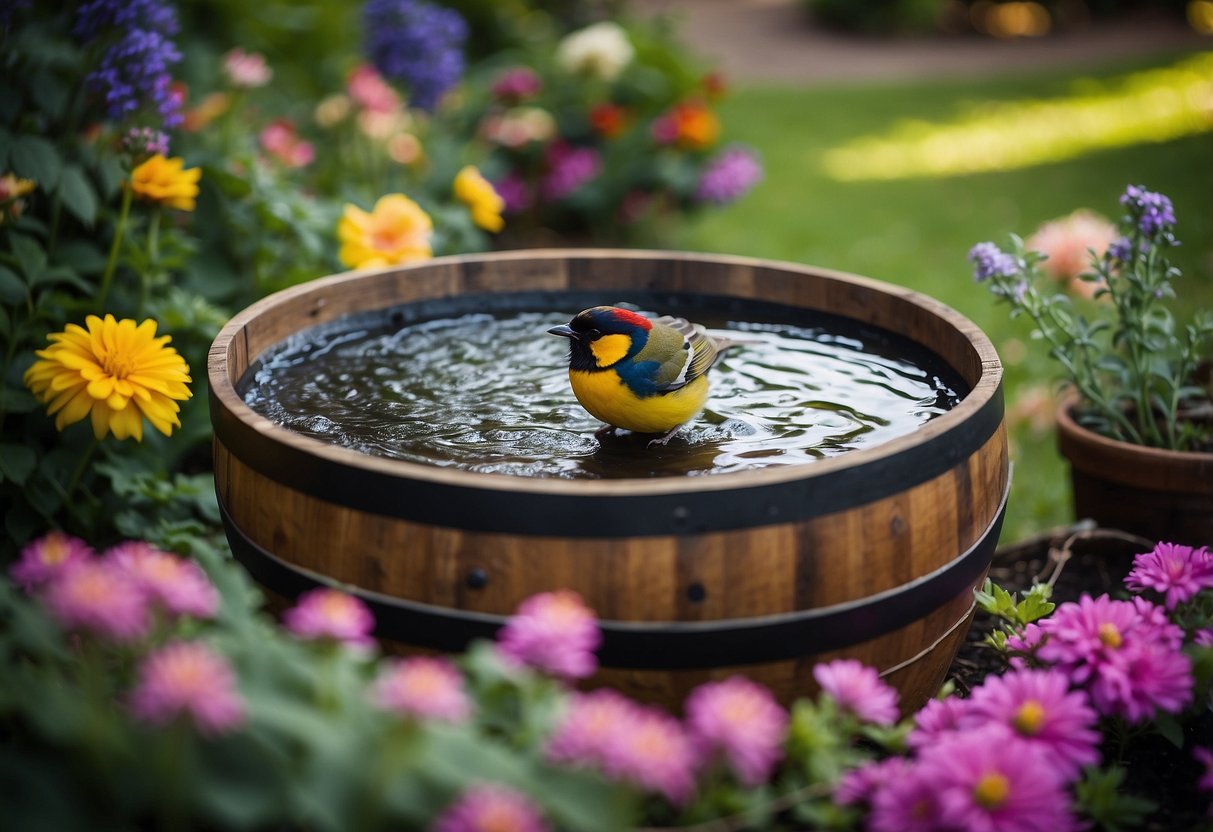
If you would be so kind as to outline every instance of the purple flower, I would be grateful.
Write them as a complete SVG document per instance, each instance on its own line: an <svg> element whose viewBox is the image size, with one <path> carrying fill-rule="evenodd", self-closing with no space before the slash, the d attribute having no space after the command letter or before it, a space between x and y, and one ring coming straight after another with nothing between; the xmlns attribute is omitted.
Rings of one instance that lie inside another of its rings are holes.
<svg viewBox="0 0 1213 832"><path fill-rule="evenodd" d="M906 740L911 748L920 748L935 742L944 735L963 727L972 725L970 701L954 696L949 696L943 699L931 699L914 716L915 727Z"/></svg>
<svg viewBox="0 0 1213 832"><path fill-rule="evenodd" d="M373 698L377 705L385 710L421 719L433 719L453 723L464 723L471 715L471 703L466 692L462 675L446 658L419 656L387 663L374 685Z"/></svg>
<svg viewBox="0 0 1213 832"><path fill-rule="evenodd" d="M67 569L90 558L93 553L90 547L82 540L56 530L27 544L22 550L20 560L11 566L9 572L12 579L28 593L32 593L41 586L51 581Z"/></svg>
<svg viewBox="0 0 1213 832"><path fill-rule="evenodd" d="M1075 780L1085 766L1098 764L1100 735L1095 728L1098 717L1081 691L1070 691L1068 678L1057 670L1017 670L1002 676L989 676L972 694L968 714L973 720L1003 724L1030 743L1064 780Z"/></svg>
<svg viewBox="0 0 1213 832"><path fill-rule="evenodd" d="M546 832L549 828L540 811L528 797L510 788L494 784L484 784L471 787L453 804L443 811L430 828L432 832Z"/></svg>
<svg viewBox="0 0 1213 832"><path fill-rule="evenodd" d="M83 42L90 41L108 28L121 30L139 28L156 31L169 36L177 34L179 29L176 13L173 7L158 0L88 0L77 7L73 34Z"/></svg>
<svg viewBox="0 0 1213 832"><path fill-rule="evenodd" d="M169 137L162 131L149 127L132 127L123 137L122 141L123 149L133 157L137 164L153 156L158 155L169 156Z"/></svg>
<svg viewBox="0 0 1213 832"><path fill-rule="evenodd" d="M492 183L495 191L505 202L505 213L510 214L522 213L530 209L534 202L534 195L530 186L524 178L516 172L511 172L504 177Z"/></svg>
<svg viewBox="0 0 1213 832"><path fill-rule="evenodd" d="M44 600L49 611L66 629L92 633L109 640L119 642L134 642L148 633L151 621L146 596L129 574L109 560L88 559L60 572L48 583Z"/></svg>
<svg viewBox="0 0 1213 832"><path fill-rule="evenodd" d="M1134 722L1150 717L1158 710L1178 712L1191 700L1193 681L1190 662L1180 650L1184 631L1168 621L1164 610L1139 598L1128 601L1114 601L1104 595L1096 600L1084 595L1079 601L1060 605L1051 616L1039 623L1045 639L1037 651L1037 657L1067 673L1073 683L1086 688L1097 711L1107 715L1118 714Z"/></svg>
<svg viewBox="0 0 1213 832"><path fill-rule="evenodd" d="M570 698L567 708L546 744L546 756L552 762L604 767L608 749L619 726L629 724L640 705L609 688L602 688L586 693L574 692Z"/></svg>
<svg viewBox="0 0 1213 832"><path fill-rule="evenodd" d="M1133 253L1132 243L1127 237L1121 236L1109 245L1106 253L1108 258L1123 263L1127 263L1131 260Z"/></svg>
<svg viewBox="0 0 1213 832"><path fill-rule="evenodd" d="M1159 541L1151 552L1136 555L1132 569L1124 581L1128 588L1138 592L1151 589L1163 594L1166 608L1171 610L1180 603L1188 601L1203 589L1213 587L1213 557L1204 546L1199 549Z"/></svg>
<svg viewBox="0 0 1213 832"><path fill-rule="evenodd" d="M596 650L602 640L593 611L587 608L578 593L568 590L533 595L524 601L497 635L499 653L508 661L532 667L559 677L575 680L593 675L597 667Z"/></svg>
<svg viewBox="0 0 1213 832"><path fill-rule="evenodd" d="M686 719L693 740L705 755L721 752L744 785L756 786L766 781L775 765L781 759L789 719L786 711L776 701L768 689L741 676L733 676L723 681L706 683L693 690L685 704Z"/></svg>
<svg viewBox="0 0 1213 832"><path fill-rule="evenodd" d="M220 596L206 574L197 563L161 551L142 541L128 541L109 550L105 556L132 578L136 585L142 589L150 601L172 616L190 616L202 619L212 618L220 606Z"/></svg>
<svg viewBox="0 0 1213 832"><path fill-rule="evenodd" d="M922 750L918 765L918 774L935 794L942 827L970 832L999 832L1015 830L1066 832L1079 828L1070 810L1070 801L1064 784L1053 767L1046 762L1048 755L1043 749L1029 745L1000 725L991 724L979 729L956 733Z"/></svg>
<svg viewBox="0 0 1213 832"><path fill-rule="evenodd" d="M1193 748L1193 758L1199 762L1202 766L1202 772L1197 784L1199 789L1206 791L1213 790L1213 750L1205 747L1198 747Z"/></svg>
<svg viewBox="0 0 1213 832"><path fill-rule="evenodd" d="M1166 196L1160 193L1148 191L1144 187L1129 185L1120 199L1120 203L1128 208L1128 220L1133 222L1141 233L1148 238L1153 238L1169 230L1175 225L1176 219L1171 200Z"/></svg>
<svg viewBox="0 0 1213 832"><path fill-rule="evenodd" d="M547 201L556 201L567 197L588 181L596 177L601 172L602 164L601 157L596 149L585 147L575 147L563 142L559 141L553 143L548 150L547 159L548 171L540 187L541 196Z"/></svg>
<svg viewBox="0 0 1213 832"><path fill-rule="evenodd" d="M539 75L527 67L513 67L503 71L492 84L490 91L493 96L509 103L517 103L537 95L543 88L543 82Z"/></svg>
<svg viewBox="0 0 1213 832"><path fill-rule="evenodd" d="M373 614L360 599L339 590L327 588L319 588L307 592L300 596L295 606L287 610L283 616L284 625L297 637L307 640L330 640L367 648L375 643L371 635L374 628Z"/></svg>
<svg viewBox="0 0 1213 832"><path fill-rule="evenodd" d="M1018 270L1017 262L1013 256L1004 252L995 243L986 241L976 244L971 249L967 258L974 263L974 281L982 282L996 276L1008 277L1014 275Z"/></svg>
<svg viewBox="0 0 1213 832"><path fill-rule="evenodd" d="M1197 646L1206 648L1213 647L1213 628L1201 628L1193 633L1192 642Z"/></svg>
<svg viewBox="0 0 1213 832"><path fill-rule="evenodd" d="M699 201L721 204L732 202L744 195L763 178L762 166L754 153L746 148L735 146L724 150L709 163L701 174L694 196Z"/></svg>
<svg viewBox="0 0 1213 832"><path fill-rule="evenodd" d="M876 792L906 775L910 764L905 758L893 756L879 761L873 761L861 766L844 772L835 785L833 793L834 802L840 805L849 805L870 804Z"/></svg>
<svg viewBox="0 0 1213 832"><path fill-rule="evenodd" d="M855 660L839 660L814 666L813 675L822 691L831 697L843 711L853 714L861 720L886 725L895 723L899 716L896 691L882 681L875 670Z"/></svg>
<svg viewBox="0 0 1213 832"><path fill-rule="evenodd" d="M468 34L467 24L457 11L419 0L368 0L364 7L364 23L367 34L365 46L369 58L383 76L408 88L411 105L424 110L433 110L443 95L458 82L464 71L463 46Z"/></svg>
<svg viewBox="0 0 1213 832"><path fill-rule="evenodd" d="M867 829L871 832L939 832L945 828L941 822L941 810L938 791L934 783L923 773L921 765L907 762L904 766L890 768L881 772L888 775L875 784L869 798L871 806Z"/></svg>
<svg viewBox="0 0 1213 832"><path fill-rule="evenodd" d="M224 733L239 727L246 719L245 705L237 690L236 676L226 659L201 643L176 642L168 645L147 656L140 668L138 682L130 697L130 709L142 720L153 725L164 726L181 717L189 717L203 733L214 735Z"/></svg>

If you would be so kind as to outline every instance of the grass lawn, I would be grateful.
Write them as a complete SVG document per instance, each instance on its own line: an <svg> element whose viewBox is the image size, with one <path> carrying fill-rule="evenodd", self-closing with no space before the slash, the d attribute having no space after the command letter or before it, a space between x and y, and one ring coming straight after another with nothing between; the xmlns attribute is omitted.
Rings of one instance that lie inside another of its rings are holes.
<svg viewBox="0 0 1213 832"><path fill-rule="evenodd" d="M862 274L925 292L967 315L992 338L1006 366L1006 396L1009 415L1027 403L1034 389L1053 381L1055 366L1030 339L1027 321L1009 319L1006 309L972 281L966 255L972 244L989 238L1003 245L1011 232L1027 237L1040 223L1085 206L1114 220L1118 215L1117 199L1128 183L1169 194L1174 203L1182 246L1171 255L1185 275L1177 285L1182 303L1175 306L1181 316L1198 307L1213 308L1213 133L1085 153L1069 160L998 172L885 181L837 181L827 176L821 163L827 151L863 136L887 136L907 118L943 125L986 103L1053 98L1118 82L1131 72L1175 65L1188 54L1171 54L1077 71L973 80L820 89L736 88L719 108L728 138L753 145L763 157L767 177L750 195L726 209L705 215L688 226L676 242L677 247L792 261ZM1069 483L1050 428L1020 420L1012 430L1013 488L1003 543L1070 521Z"/></svg>

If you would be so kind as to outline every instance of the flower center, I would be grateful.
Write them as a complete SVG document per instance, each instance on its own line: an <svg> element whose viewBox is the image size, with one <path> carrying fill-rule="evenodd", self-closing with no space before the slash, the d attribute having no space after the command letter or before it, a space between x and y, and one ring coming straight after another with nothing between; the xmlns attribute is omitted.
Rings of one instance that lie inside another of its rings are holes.
<svg viewBox="0 0 1213 832"><path fill-rule="evenodd" d="M121 353L111 353L104 358L103 365L103 369L107 374L116 379L124 379L134 371L134 363L129 355Z"/></svg>
<svg viewBox="0 0 1213 832"><path fill-rule="evenodd" d="M1105 646L1109 648L1116 649L1120 647L1122 643L1122 637L1120 632L1116 625L1110 622L1104 622L1099 625L1098 634L1100 642Z"/></svg>
<svg viewBox="0 0 1213 832"><path fill-rule="evenodd" d="M975 785L973 791L973 796L976 802L985 809L993 810L999 808L1008 798L1010 789L1009 782L1005 776L996 772L991 772L984 775Z"/></svg>
<svg viewBox="0 0 1213 832"><path fill-rule="evenodd" d="M1045 710L1041 703L1035 700L1027 700L1021 705L1016 714L1013 723L1018 732L1025 735L1034 735L1039 731L1043 724L1045 716Z"/></svg>

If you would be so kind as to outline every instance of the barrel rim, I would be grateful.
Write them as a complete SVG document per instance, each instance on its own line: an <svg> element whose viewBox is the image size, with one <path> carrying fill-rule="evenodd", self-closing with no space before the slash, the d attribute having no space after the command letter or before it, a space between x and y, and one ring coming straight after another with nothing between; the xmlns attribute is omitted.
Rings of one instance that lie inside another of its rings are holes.
<svg viewBox="0 0 1213 832"><path fill-rule="evenodd" d="M868 464L882 462L913 447L941 440L977 417L994 431L1002 421L1002 367L990 338L958 311L924 294L860 275L775 260L729 255L635 249L538 249L443 257L395 267L358 270L324 277L271 294L234 315L215 338L208 359L209 395L217 439L234 430L325 463L352 468L381 477L483 492L508 492L516 495L638 498L733 491L825 479L838 472ZM700 263L777 270L814 279L824 279L899 298L935 316L961 335L975 354L981 371L967 395L956 407L905 435L871 447L805 465L776 466L704 477L633 478L586 480L520 477L441 467L371 455L333 445L283 428L250 408L237 393L228 360L229 348L256 319L286 300L321 295L343 285L381 275L465 265L527 260L571 263L590 260L660 260L682 263Z"/></svg>

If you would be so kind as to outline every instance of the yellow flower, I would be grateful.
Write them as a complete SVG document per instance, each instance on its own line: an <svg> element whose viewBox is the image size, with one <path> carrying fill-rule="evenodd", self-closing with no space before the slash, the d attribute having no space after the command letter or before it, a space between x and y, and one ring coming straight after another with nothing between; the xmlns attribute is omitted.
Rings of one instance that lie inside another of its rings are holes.
<svg viewBox="0 0 1213 832"><path fill-rule="evenodd" d="M476 167L469 165L460 170L454 180L453 186L456 197L469 207L474 222L480 227L490 232L499 232L504 226L504 221L501 215L505 205L503 198L499 196L489 181L485 179Z"/></svg>
<svg viewBox="0 0 1213 832"><path fill-rule="evenodd" d="M392 265L431 258L432 254L430 238L433 230L432 219L417 203L402 194L389 194L380 198L370 213L348 203L336 230L341 244L339 258L343 264L353 269Z"/></svg>
<svg viewBox="0 0 1213 832"><path fill-rule="evenodd" d="M201 174L201 168L183 169L183 159L179 157L168 158L157 154L135 168L131 173L130 186L134 193L147 200L162 203L169 207L187 211L194 211L196 198L199 192L198 184Z"/></svg>
<svg viewBox="0 0 1213 832"><path fill-rule="evenodd" d="M133 319L116 320L108 313L104 319L91 315L86 318L87 329L69 323L64 331L47 336L53 345L36 353L41 358L26 371L23 381L40 401L49 404L48 415L55 415L57 431L90 415L95 436L100 440L111 431L118 440L132 436L141 442L144 417L166 437L180 424L178 400L191 398L189 368L174 348L166 346L171 336L156 337L157 323L150 318L137 325Z"/></svg>
<svg viewBox="0 0 1213 832"><path fill-rule="evenodd" d="M0 201L6 201L19 198L33 191L36 187L36 182L33 180L17 178L13 173L5 173L0 179Z"/></svg>

